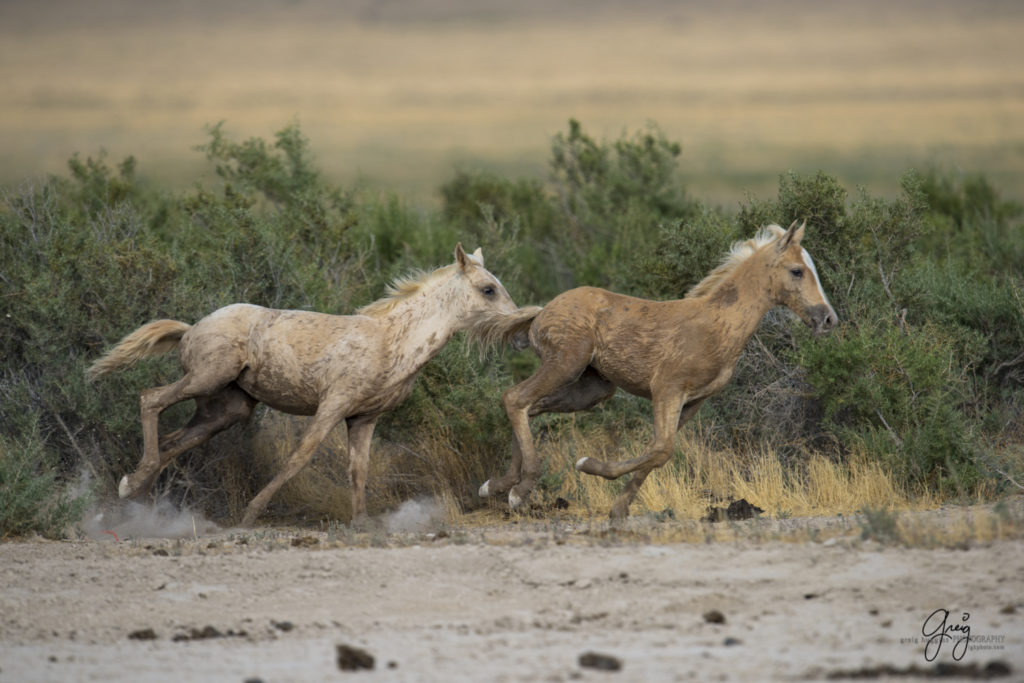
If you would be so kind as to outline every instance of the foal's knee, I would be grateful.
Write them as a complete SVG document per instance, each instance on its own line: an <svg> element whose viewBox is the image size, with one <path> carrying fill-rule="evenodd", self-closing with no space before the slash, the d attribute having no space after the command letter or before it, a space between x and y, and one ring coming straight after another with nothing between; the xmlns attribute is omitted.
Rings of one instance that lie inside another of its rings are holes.
<svg viewBox="0 0 1024 683"><path fill-rule="evenodd" d="M521 392L517 386L512 386L503 393L501 398L502 404L507 414L511 415L522 410L524 406L521 403Z"/></svg>
<svg viewBox="0 0 1024 683"><path fill-rule="evenodd" d="M661 468L670 461L673 455L673 449L671 443L669 443L653 451L649 461L651 469Z"/></svg>

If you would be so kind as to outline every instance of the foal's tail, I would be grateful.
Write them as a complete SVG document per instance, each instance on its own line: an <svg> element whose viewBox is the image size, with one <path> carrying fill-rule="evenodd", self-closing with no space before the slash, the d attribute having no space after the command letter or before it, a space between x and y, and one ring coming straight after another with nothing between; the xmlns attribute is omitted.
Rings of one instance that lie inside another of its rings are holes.
<svg viewBox="0 0 1024 683"><path fill-rule="evenodd" d="M469 331L479 342L482 347L498 347L510 344L518 351L529 347L529 338L528 333L533 321L542 310L541 306L530 306L521 308L510 314L495 313L488 311L477 314L470 322Z"/></svg>
<svg viewBox="0 0 1024 683"><path fill-rule="evenodd" d="M117 369L131 365L145 357L163 354L176 348L182 336L192 327L188 323L165 319L149 323L126 336L110 351L87 369L86 374L88 380L93 381Z"/></svg>

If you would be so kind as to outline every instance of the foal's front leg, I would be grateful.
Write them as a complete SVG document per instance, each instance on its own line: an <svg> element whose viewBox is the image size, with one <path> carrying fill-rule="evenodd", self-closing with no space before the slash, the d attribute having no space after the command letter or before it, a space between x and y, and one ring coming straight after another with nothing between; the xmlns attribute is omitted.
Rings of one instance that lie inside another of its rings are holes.
<svg viewBox="0 0 1024 683"><path fill-rule="evenodd" d="M610 516L613 520L628 517L629 506L636 496L641 485L652 470L665 464L671 458L675 435L677 431L685 402L685 396L676 394L660 397L656 394L652 399L654 418L654 435L651 443L641 456L627 461L610 463L585 457L580 459L576 465L578 471L610 479L614 479L629 473L634 473L610 510Z"/></svg>
<svg viewBox="0 0 1024 683"><path fill-rule="evenodd" d="M317 447L344 416L345 406L339 403L326 401L321 403L315 415L304 431L299 444L289 457L283 469L250 501L241 523L242 526L251 527L275 493L309 463Z"/></svg>
<svg viewBox="0 0 1024 683"><path fill-rule="evenodd" d="M377 418L361 418L353 420L348 423L348 446L350 462L349 470L352 489L352 524L365 521L367 517L365 490L368 473L370 445Z"/></svg>

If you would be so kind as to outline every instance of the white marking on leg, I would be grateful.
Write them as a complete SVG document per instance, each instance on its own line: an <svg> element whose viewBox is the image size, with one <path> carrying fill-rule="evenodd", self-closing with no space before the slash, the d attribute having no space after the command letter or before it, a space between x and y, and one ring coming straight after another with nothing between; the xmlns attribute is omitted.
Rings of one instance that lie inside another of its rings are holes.
<svg viewBox="0 0 1024 683"><path fill-rule="evenodd" d="M478 495L483 498L489 497L489 486L490 480L486 480L479 488Z"/></svg>
<svg viewBox="0 0 1024 683"><path fill-rule="evenodd" d="M127 474L122 479L119 484L118 490L119 498L127 498L130 494Z"/></svg>
<svg viewBox="0 0 1024 683"><path fill-rule="evenodd" d="M587 457L582 457L576 462L575 467L578 471L582 471L584 464L589 458Z"/></svg>
<svg viewBox="0 0 1024 683"><path fill-rule="evenodd" d="M509 504L511 509L515 509L519 507L523 502L521 497L510 491L509 496Z"/></svg>

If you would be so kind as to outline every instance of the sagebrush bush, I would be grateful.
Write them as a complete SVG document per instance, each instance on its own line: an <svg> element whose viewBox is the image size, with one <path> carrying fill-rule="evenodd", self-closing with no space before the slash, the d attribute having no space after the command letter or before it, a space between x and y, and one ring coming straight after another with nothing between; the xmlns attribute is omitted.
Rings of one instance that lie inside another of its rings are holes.
<svg viewBox="0 0 1024 683"><path fill-rule="evenodd" d="M178 378L174 356L149 361L88 386L82 373L106 348L147 321L165 317L191 322L224 305L239 301L344 314L383 295L385 284L398 275L449 263L455 242L483 249L486 262L519 304L544 303L571 286L594 285L651 298L678 298L715 266L732 241L749 238L763 224L808 220L806 243L842 324L833 335L815 339L785 311L770 312L742 357L731 385L703 406L692 431L715 450L773 448L785 462L803 462L811 450L840 462L851 453L882 465L905 483L950 493L971 491L985 476L999 481L1024 439L1024 303L1020 265L1024 252L1021 206L1003 200L982 176L907 173L893 199L847 190L828 174L783 173L774 199L748 198L735 213L699 204L677 180L682 148L654 126L612 141L597 141L574 120L552 142L550 179L510 179L463 169L441 187L441 211L414 206L396 194L358 192L331 185L316 168L309 142L293 124L266 140L233 141L219 123L201 148L220 179L174 194L149 186L133 157L111 166L104 157L69 160L69 174L5 191L0 204L0 428L4 476L29 501L89 468L100 495L112 495L119 477L135 467L142 449L137 393ZM381 419L374 448L387 472L369 490L385 502L431 490L468 505L478 483L504 469L512 435L499 400L501 392L536 368L531 352L481 355L459 338L426 366L409 401ZM228 518L262 484L276 465L249 460L252 452L288 450L293 428L261 428L258 415L249 427L231 429L179 459L158 482L161 494ZM643 451L637 435L650 433L650 403L621 393L587 415L542 417L534 427L541 440L601 434L627 452ZM161 417L164 431L187 419L191 407L182 404ZM345 479L343 461L324 457L333 486ZM271 434L281 448L252 443Z"/></svg>
<svg viewBox="0 0 1024 683"><path fill-rule="evenodd" d="M59 476L59 464L53 451L47 445L34 422L22 436L14 437L0 432L0 540L10 537L37 534L49 538L63 538L79 519L89 501L88 496L74 491L74 486L64 477Z"/></svg>

